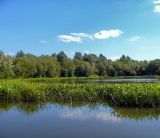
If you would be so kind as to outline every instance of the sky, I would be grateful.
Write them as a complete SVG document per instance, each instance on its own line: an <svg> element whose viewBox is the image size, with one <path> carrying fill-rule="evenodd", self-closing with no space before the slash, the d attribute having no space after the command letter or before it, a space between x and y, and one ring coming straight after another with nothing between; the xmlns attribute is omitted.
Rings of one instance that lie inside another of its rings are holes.
<svg viewBox="0 0 160 138"><path fill-rule="evenodd" d="M22 50L27 53L31 53L37 55L57 53L63 51L71 57L73 57L74 53L77 51L84 53L89 53L102 54L109 58L114 59L118 58L122 55L127 55L138 60L150 60L160 58L160 0L0 0L0 50L9 55L15 55L17 51Z"/></svg>

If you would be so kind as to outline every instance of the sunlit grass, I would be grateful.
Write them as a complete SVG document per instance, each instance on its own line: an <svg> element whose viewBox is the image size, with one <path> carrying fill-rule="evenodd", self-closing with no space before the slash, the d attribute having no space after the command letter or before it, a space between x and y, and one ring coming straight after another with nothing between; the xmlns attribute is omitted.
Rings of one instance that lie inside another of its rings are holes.
<svg viewBox="0 0 160 138"><path fill-rule="evenodd" d="M77 102L83 101L86 102L94 102L101 101L109 103L113 105L131 107L129 106L138 107L153 107L160 106L160 83L125 83L119 84L111 83L107 84L85 83L82 84L78 83L63 81L65 79L55 78L53 79L21 79L1 80L0 83L0 101L3 102L39 102L54 101Z"/></svg>

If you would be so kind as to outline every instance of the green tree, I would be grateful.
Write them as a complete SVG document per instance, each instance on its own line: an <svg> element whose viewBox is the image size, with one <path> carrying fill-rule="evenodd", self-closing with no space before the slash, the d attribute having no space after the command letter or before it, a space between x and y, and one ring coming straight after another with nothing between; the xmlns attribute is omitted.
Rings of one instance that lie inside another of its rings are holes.
<svg viewBox="0 0 160 138"><path fill-rule="evenodd" d="M80 77L86 77L90 75L91 75L91 67L89 63L88 62L80 61L76 61L75 66L76 64L75 75L75 76Z"/></svg>
<svg viewBox="0 0 160 138"><path fill-rule="evenodd" d="M0 53L0 77L2 78L6 78L13 77L14 76L13 69L13 58L9 56L6 56L2 53Z"/></svg>
<svg viewBox="0 0 160 138"><path fill-rule="evenodd" d="M25 56L25 54L22 50L18 52L17 51L16 58L17 58Z"/></svg>
<svg viewBox="0 0 160 138"><path fill-rule="evenodd" d="M96 64L97 71L97 75L102 76L103 76L107 75L106 68L105 64L102 62L100 62Z"/></svg>
<svg viewBox="0 0 160 138"><path fill-rule="evenodd" d="M91 63L95 63L99 60L98 59L97 55L93 54L84 54L83 58L84 60L85 61L91 64Z"/></svg>
<svg viewBox="0 0 160 138"><path fill-rule="evenodd" d="M61 62L66 62L68 60L68 56L62 51L57 55L57 58L58 62L63 63Z"/></svg>
<svg viewBox="0 0 160 138"><path fill-rule="evenodd" d="M104 55L100 54L98 58L99 61L102 62L106 62L107 60L107 59Z"/></svg>
<svg viewBox="0 0 160 138"><path fill-rule="evenodd" d="M37 64L37 75L35 76L40 77L52 77L59 76L60 72L60 67L59 63L58 63L56 58L48 56L42 56L38 58L37 62L36 66Z"/></svg>
<svg viewBox="0 0 160 138"><path fill-rule="evenodd" d="M37 58L31 55L27 55L23 56L21 58L21 56L15 59L14 64L14 72L16 76L21 77L35 77L37 73L36 62L37 64L36 59Z"/></svg>
<svg viewBox="0 0 160 138"><path fill-rule="evenodd" d="M76 52L74 56L74 60L83 60L83 56L80 52Z"/></svg>
<svg viewBox="0 0 160 138"><path fill-rule="evenodd" d="M61 76L64 77L70 77L74 76L75 68L74 62L72 60L68 60L68 61L61 63L61 69L60 73L61 71Z"/></svg>
<svg viewBox="0 0 160 138"><path fill-rule="evenodd" d="M156 75L160 75L160 59L158 59L150 61L146 69L147 74Z"/></svg>

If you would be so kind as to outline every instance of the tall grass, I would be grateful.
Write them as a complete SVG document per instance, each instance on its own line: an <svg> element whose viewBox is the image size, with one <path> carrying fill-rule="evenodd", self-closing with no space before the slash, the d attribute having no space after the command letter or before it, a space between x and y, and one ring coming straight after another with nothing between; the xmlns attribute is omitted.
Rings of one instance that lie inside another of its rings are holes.
<svg viewBox="0 0 160 138"><path fill-rule="evenodd" d="M138 83L108 84L104 84L86 83L82 84L74 83L69 82L71 83L64 82L66 83L62 83L58 80L54 79L15 79L11 80L1 80L0 83L0 102L38 102L53 101L76 102L94 102L101 101L106 102L113 105L119 106L132 107L130 106L139 107L153 107L160 106L160 83Z"/></svg>

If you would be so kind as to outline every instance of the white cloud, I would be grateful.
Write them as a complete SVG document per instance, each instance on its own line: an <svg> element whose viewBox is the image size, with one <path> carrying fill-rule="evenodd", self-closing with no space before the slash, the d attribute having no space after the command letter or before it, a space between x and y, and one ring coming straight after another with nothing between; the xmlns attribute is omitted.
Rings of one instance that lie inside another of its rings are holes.
<svg viewBox="0 0 160 138"><path fill-rule="evenodd" d="M102 39L113 38L118 37L122 34L124 33L120 30L118 29L114 29L116 30L103 30L92 35L85 33L70 33L66 35L64 34L65 35L60 35L56 37L61 41L65 43L75 42L79 43L84 41L82 40L88 39L92 40L97 39Z"/></svg>
<svg viewBox="0 0 160 138"><path fill-rule="evenodd" d="M156 13L160 13L160 0L153 0L154 8L153 12Z"/></svg>
<svg viewBox="0 0 160 138"><path fill-rule="evenodd" d="M68 35L59 35L58 38L60 40L63 42L67 43L71 42L75 42L79 43L83 41L84 38L87 38L92 39L92 36L88 34L84 33L71 33Z"/></svg>
<svg viewBox="0 0 160 138"><path fill-rule="evenodd" d="M156 13L160 13L160 5L156 5L153 11L154 12Z"/></svg>
<svg viewBox="0 0 160 138"><path fill-rule="evenodd" d="M118 29L114 30L103 30L94 34L94 37L97 39L105 39L118 37L122 34L124 33L120 30Z"/></svg>
<svg viewBox="0 0 160 138"><path fill-rule="evenodd" d="M138 36L134 36L130 38L129 41L134 42L142 38Z"/></svg>
<svg viewBox="0 0 160 138"><path fill-rule="evenodd" d="M68 35L59 35L58 38L59 40L65 43L75 42L79 43L84 41L82 40L86 38L87 40L87 38L93 40L94 39L93 36L86 33L71 33Z"/></svg>
<svg viewBox="0 0 160 138"><path fill-rule="evenodd" d="M73 36L80 37L88 37L88 34L84 33L69 33Z"/></svg>
<svg viewBox="0 0 160 138"><path fill-rule="evenodd" d="M79 43L83 41L82 40L81 37L68 35L59 35L58 38L59 40L65 43L75 42Z"/></svg>
<svg viewBox="0 0 160 138"><path fill-rule="evenodd" d="M83 38L88 38L92 40L94 39L93 36L85 33L70 33L70 35Z"/></svg>
<svg viewBox="0 0 160 138"><path fill-rule="evenodd" d="M160 0L153 0L153 3L156 4L160 4Z"/></svg>

